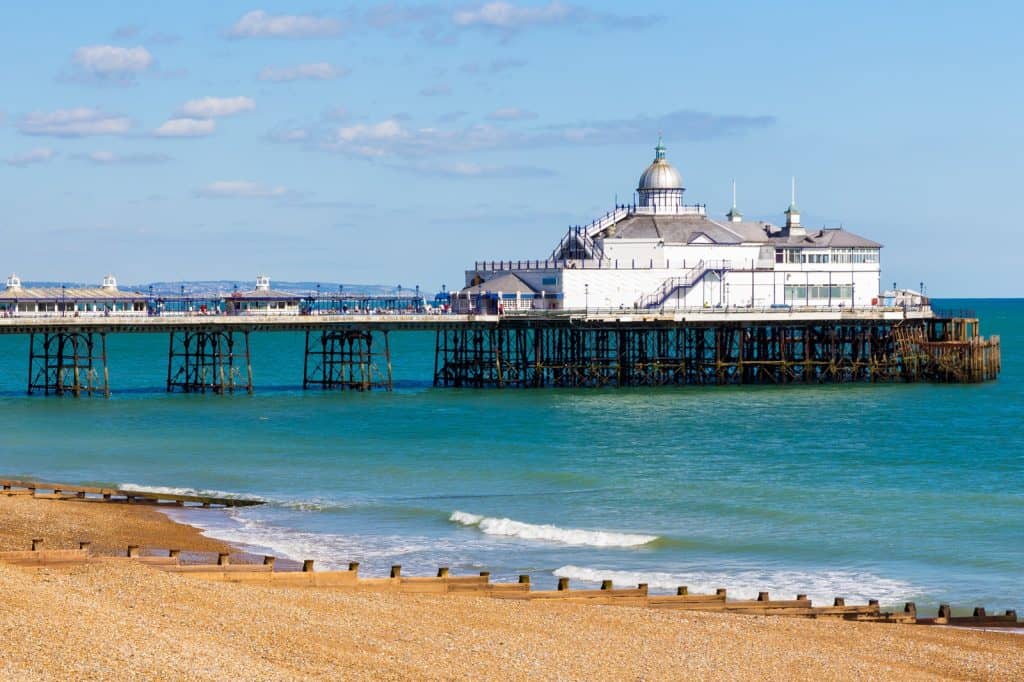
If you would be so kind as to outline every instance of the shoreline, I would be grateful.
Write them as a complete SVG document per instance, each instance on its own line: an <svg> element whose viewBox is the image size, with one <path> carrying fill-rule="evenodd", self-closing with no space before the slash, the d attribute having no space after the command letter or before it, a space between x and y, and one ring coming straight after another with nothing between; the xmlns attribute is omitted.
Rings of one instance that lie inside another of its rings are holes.
<svg viewBox="0 0 1024 682"><path fill-rule="evenodd" d="M235 677L268 679L357 677L365 679L620 678L669 679L839 679L858 677L921 679L1014 679L1024 666L1024 647L1019 637L1008 633L706 613L668 613L617 606L508 602L469 597L335 591L326 589L261 587L201 581L136 565L100 563L66 569L24 570L0 564L0 585L8 599L0 623L9 635L0 656L0 674L55 678L71 674L96 678L154 675L167 679ZM43 537L52 549L91 537L96 549L117 552L130 541L150 548L179 543L184 551L210 552L225 545L151 507L0 497L0 548L20 549L32 537ZM38 641L52 641L52 653L39 657Z"/></svg>
<svg viewBox="0 0 1024 682"><path fill-rule="evenodd" d="M202 537L224 543L230 547L232 560L237 563L258 563L263 556L272 555L276 557L278 569L287 571L300 570L303 562L307 557L291 556L268 546L260 546L216 537L216 528L208 528L185 519L177 519L173 516L205 515L211 513L227 513L228 509L207 510L169 507L155 510L174 524L186 526L197 530ZM1024 627L1014 628L975 628L951 625L938 627L967 631L990 632L1019 635L1024 635ZM317 559L317 566L331 565L332 569L342 570L348 561L323 562ZM588 582L598 586L602 579L575 578L583 582ZM898 611L903 604L882 604ZM954 610L965 615L970 611L966 606ZM610 570L602 573L602 578L614 575L616 571ZM659 591L666 594L674 593L667 588ZM660 592L656 589L651 589L652 595ZM555 579L559 578L558 569L555 573Z"/></svg>

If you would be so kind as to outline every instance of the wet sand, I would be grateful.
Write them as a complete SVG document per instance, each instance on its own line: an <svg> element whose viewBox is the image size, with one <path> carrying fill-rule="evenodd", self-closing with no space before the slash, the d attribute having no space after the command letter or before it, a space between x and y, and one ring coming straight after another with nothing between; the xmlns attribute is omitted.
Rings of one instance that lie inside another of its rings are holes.
<svg viewBox="0 0 1024 682"><path fill-rule="evenodd" d="M0 565L0 677L8 679L298 679L522 679L601 680L756 679L760 680L921 679L1012 680L1024 669L1024 637L996 632L716 614L667 613L635 608L489 600L484 598L332 591L325 589L270 588L206 582L119 562L64 569L27 570ZM0 497L0 549L25 549L33 537L43 537L48 548L75 547L79 540L92 540L95 552L122 552L128 544L202 552L225 551L225 544L202 536L195 529L173 522L151 507Z"/></svg>

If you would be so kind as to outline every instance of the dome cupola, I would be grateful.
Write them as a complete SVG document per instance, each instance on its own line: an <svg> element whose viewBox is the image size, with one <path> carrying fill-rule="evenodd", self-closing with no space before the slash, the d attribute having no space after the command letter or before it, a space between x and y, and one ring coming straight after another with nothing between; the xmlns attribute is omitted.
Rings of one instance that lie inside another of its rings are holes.
<svg viewBox="0 0 1024 682"><path fill-rule="evenodd" d="M640 177L637 189L640 207L656 207L675 208L682 205L683 185L681 176L677 169L666 160L666 149L660 139L655 149L656 155L654 160Z"/></svg>

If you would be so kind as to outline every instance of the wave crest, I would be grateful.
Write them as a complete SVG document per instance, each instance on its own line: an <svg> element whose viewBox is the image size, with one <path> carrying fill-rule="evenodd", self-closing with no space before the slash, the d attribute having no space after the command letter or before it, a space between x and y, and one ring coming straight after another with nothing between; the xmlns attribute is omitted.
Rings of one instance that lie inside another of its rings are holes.
<svg viewBox="0 0 1024 682"><path fill-rule="evenodd" d="M199 489L184 487L176 487L141 485L127 482L117 485L118 489L130 491L174 495L184 495L206 497L214 497L226 499L245 499L267 501L264 497L258 495L226 491Z"/></svg>
<svg viewBox="0 0 1024 682"><path fill-rule="evenodd" d="M693 594L712 594L716 588L727 587L731 598L754 599L760 590L769 590L774 598L789 598L798 593L805 593L818 604L830 603L835 596L843 596L852 603L863 603L872 598L879 599L882 604L898 604L922 595L921 588L904 581L885 578L865 571L835 571L755 570L747 569L712 571L697 570L674 573L650 571L630 571L566 565L555 570L553 575L596 584L609 578L616 584L627 586L645 583L653 590L668 591L685 584Z"/></svg>
<svg viewBox="0 0 1024 682"><path fill-rule="evenodd" d="M569 545L603 547L632 547L645 545L655 541L659 537L651 535L623 533L610 531L563 528L548 524L531 524L507 518L489 517L455 510L448 520L467 526L476 526L484 533L490 535L518 537L522 539L550 541Z"/></svg>

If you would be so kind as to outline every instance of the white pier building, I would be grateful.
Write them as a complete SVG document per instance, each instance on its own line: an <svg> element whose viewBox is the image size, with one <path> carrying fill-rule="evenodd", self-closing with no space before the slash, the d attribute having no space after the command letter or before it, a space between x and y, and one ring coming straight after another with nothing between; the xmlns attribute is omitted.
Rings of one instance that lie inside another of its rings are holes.
<svg viewBox="0 0 1024 682"><path fill-rule="evenodd" d="M793 196L782 225L743 218L735 203L721 220L708 216L705 205L683 203L684 187L680 172L666 159L666 150L660 140L652 164L640 175L635 205L619 206L589 225L570 229L546 260L477 262L466 274L466 287L453 298L454 310L493 312L527 309L650 309L685 310L800 308L864 308L880 305L880 244L841 228L805 228Z"/></svg>

